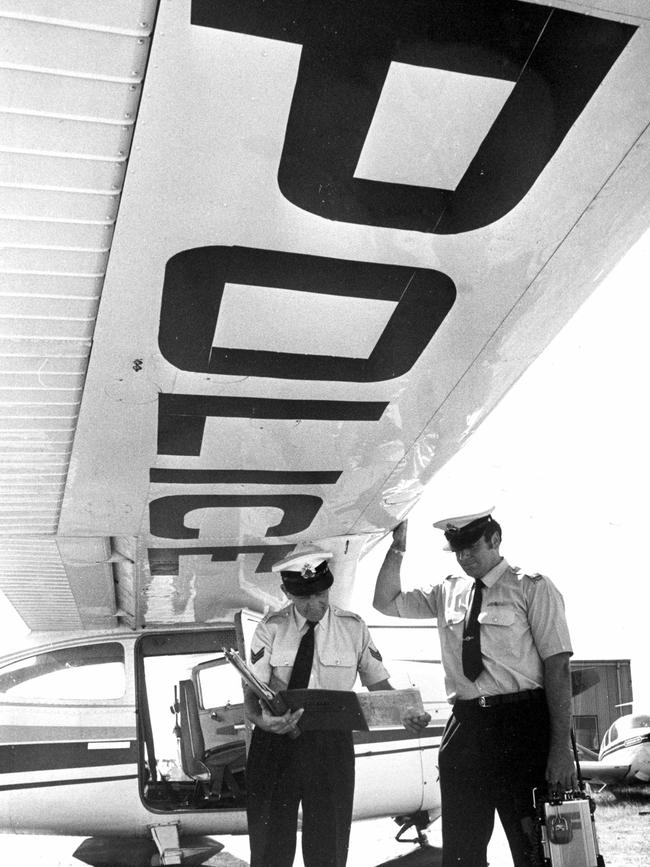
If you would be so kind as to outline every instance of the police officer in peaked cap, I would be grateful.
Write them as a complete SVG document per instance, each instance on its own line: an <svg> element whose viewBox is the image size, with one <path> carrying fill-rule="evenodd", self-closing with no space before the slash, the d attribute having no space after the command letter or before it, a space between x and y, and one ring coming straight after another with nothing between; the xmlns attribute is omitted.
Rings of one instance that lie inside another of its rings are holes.
<svg viewBox="0 0 650 867"><path fill-rule="evenodd" d="M439 765L442 802L443 867L484 867L496 809L507 836L515 867L542 864L534 816L533 789L562 792L575 789L576 777L570 742L571 695L569 661L572 651L562 597L548 577L525 573L509 565L500 552L502 532L490 509L437 521L433 526L443 531L447 549L454 553L460 570L426 589L404 592L401 588L401 567L406 547L407 523L398 524L378 577L373 606L384 614L401 617L437 619L447 695L452 707L440 748Z"/></svg>
<svg viewBox="0 0 650 867"><path fill-rule="evenodd" d="M246 714L255 725L247 762L248 820L252 867L291 867L295 855L298 806L302 801L302 848L305 867L342 867L346 864L354 789L354 749L351 731L299 731L298 724L303 709L274 717L248 688L245 692ZM331 553L312 548L284 559L272 568L281 573L282 587L289 604L280 611L267 614L256 629L251 644L250 666L257 678L274 689L314 688L352 691L357 675L369 690L391 689L388 673L364 623L358 615L329 604L329 594L334 578L329 566ZM428 721L427 716L404 719L406 728L418 732Z"/></svg>

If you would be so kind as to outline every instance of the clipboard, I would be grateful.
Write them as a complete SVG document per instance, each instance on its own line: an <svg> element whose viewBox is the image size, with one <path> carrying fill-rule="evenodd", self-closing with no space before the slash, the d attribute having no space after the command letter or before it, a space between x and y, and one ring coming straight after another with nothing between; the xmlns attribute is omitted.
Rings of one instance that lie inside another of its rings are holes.
<svg viewBox="0 0 650 867"><path fill-rule="evenodd" d="M304 712L298 723L298 728L303 731L320 730L350 730L365 731L369 730L357 693L349 691L342 691L318 689L294 689L292 690L283 690L277 693L292 711L304 707Z"/></svg>
<svg viewBox="0 0 650 867"><path fill-rule="evenodd" d="M372 728L401 727L401 716L405 707L410 707L420 714L424 711L421 695L417 688L356 693L357 692L317 689L301 689L274 691L268 685L261 683L241 658L236 650L222 648L226 658L239 672L243 679L273 714L280 715L288 710L305 709L297 727L302 731L317 730L347 730L368 731Z"/></svg>

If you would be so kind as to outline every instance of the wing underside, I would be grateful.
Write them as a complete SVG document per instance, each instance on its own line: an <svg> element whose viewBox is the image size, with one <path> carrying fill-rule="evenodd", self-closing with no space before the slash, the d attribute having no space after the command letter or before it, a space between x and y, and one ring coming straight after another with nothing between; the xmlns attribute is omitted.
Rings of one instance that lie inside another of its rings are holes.
<svg viewBox="0 0 650 867"><path fill-rule="evenodd" d="M302 544L331 546L342 594L351 586L358 557L413 507L423 487L456 451L650 222L649 72L650 14L643 3L598 2L470 3L406 4L411 14L395 16L393 2L378 0L370 18L355 3L267 3L251 0L90 4L61 0L54 13L37 0L0 0L4 36L0 73L4 83L2 153L0 371L2 466L0 589L34 630L219 620L244 606L259 610L281 599L271 564Z"/></svg>

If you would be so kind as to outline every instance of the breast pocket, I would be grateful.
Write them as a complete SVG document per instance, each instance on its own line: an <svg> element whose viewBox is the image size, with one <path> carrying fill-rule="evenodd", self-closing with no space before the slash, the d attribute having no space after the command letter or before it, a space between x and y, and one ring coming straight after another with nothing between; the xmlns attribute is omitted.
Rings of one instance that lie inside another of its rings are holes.
<svg viewBox="0 0 650 867"><path fill-rule="evenodd" d="M519 654L520 631L516 623L516 616L513 609L505 606L493 606L488 608L479 614L479 620L484 648L491 652L507 656Z"/></svg>
<svg viewBox="0 0 650 867"><path fill-rule="evenodd" d="M352 649L344 649L326 648L320 656L322 686L326 689L349 690L353 688L357 676L358 658Z"/></svg>
<svg viewBox="0 0 650 867"><path fill-rule="evenodd" d="M286 686L289 680L294 663L297 649L294 645L283 646L282 644L277 644L272 647L270 658L270 664L273 674L276 683L282 683ZM276 686L273 688L280 688Z"/></svg>
<svg viewBox="0 0 650 867"><path fill-rule="evenodd" d="M452 611L447 613L444 623L438 625L443 627L445 627L454 632L464 629L465 611Z"/></svg>

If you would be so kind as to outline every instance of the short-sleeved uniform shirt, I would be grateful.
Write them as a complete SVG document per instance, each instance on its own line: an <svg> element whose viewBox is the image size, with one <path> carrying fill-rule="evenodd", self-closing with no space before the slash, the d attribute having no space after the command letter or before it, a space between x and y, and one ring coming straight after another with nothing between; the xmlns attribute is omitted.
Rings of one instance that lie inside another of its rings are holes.
<svg viewBox="0 0 650 867"><path fill-rule="evenodd" d="M543 575L525 575L502 559L482 580L485 586L479 618L481 647L484 669L473 683L462 672L462 645L464 622L470 606L474 590L474 578L450 576L427 592L420 590L402 592L396 599L399 616L413 618L437 618L448 701L515 692L543 687L543 661L554 654L572 651L562 596L552 582Z"/></svg>
<svg viewBox="0 0 650 867"><path fill-rule="evenodd" d="M308 688L352 691L358 672L363 686L370 686L388 678L389 674L383 664L381 655L372 641L367 626L357 614L330 605L322 619L317 623L314 633L314 657ZM292 604L276 613L268 614L258 625L252 639L250 661L252 670L259 680L275 689L286 688L290 680L295 658L302 636L307 630L306 619L299 614Z"/></svg>

